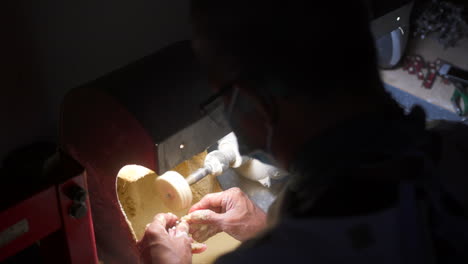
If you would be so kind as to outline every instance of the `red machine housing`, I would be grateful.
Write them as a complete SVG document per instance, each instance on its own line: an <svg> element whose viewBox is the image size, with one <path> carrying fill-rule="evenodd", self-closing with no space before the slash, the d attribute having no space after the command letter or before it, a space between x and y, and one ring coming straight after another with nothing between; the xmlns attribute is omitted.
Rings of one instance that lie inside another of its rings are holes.
<svg viewBox="0 0 468 264"><path fill-rule="evenodd" d="M13 256L33 245L38 243L42 262L36 258L33 262L42 263L98 263L97 253L94 236L92 217L89 198L87 192L86 174L82 169L77 171L77 165L67 166L71 162L60 159L59 163L60 171L60 178L66 178L61 183L50 185L37 191L27 198L12 205L0 213L0 262L8 260ZM16 188L18 193L22 191L21 186L7 186L11 188ZM69 190L80 190L79 196Z"/></svg>
<svg viewBox="0 0 468 264"><path fill-rule="evenodd" d="M100 259L105 263L139 263L139 256L137 247L118 200L116 188L116 178L119 171L123 166L130 164L139 164L155 171L155 160L156 156L155 147L151 138L136 120L113 98L103 92L91 89L81 88L73 91L66 96L63 106L61 120L62 127L60 135L62 148L81 164L85 168L88 178L88 188L93 213L94 229Z"/></svg>

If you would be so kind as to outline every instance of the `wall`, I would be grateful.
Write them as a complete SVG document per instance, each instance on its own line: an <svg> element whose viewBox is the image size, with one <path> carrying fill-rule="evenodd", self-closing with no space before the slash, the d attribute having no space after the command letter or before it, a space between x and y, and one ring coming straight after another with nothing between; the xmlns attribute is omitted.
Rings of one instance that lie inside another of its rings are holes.
<svg viewBox="0 0 468 264"><path fill-rule="evenodd" d="M1 90L0 103L0 161L11 150L38 140L55 140L60 102L68 90L101 76L111 71L147 55L172 42L188 38L190 30L188 22L188 0L82 0L78 1L44 0L38 1L26 0L4 2L0 12L0 17L7 20L1 22L0 71L0 86Z"/></svg>

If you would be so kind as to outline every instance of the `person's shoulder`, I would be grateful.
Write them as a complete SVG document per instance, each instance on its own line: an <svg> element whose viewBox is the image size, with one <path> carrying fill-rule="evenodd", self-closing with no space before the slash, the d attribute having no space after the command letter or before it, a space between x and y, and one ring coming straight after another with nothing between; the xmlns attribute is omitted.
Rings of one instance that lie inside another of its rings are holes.
<svg viewBox="0 0 468 264"><path fill-rule="evenodd" d="M460 122L457 122L445 120L435 120L427 123L428 130L434 132L444 137L460 135L460 136L465 135L468 131L468 124Z"/></svg>
<svg viewBox="0 0 468 264"><path fill-rule="evenodd" d="M440 155L442 159L455 160L462 160L466 161L468 158L468 142L467 138L468 132L468 125L460 122L439 121L436 123L431 125L429 131L439 136L441 149L440 150Z"/></svg>
<svg viewBox="0 0 468 264"><path fill-rule="evenodd" d="M242 243L242 245L234 251L227 254L219 258L216 262L218 264L223 264L240 263L244 264L253 263L284 263L281 255L277 256L278 252L286 253L283 247L278 246L278 241L272 237L275 231L270 231L263 234L258 237L248 241Z"/></svg>
<svg viewBox="0 0 468 264"><path fill-rule="evenodd" d="M244 264L257 263L286 263L290 262L297 263L305 263L312 257L308 249L308 241L304 233L308 232L302 228L288 228L283 225L280 225L270 230L251 240L245 242L236 250L223 256L216 261L217 264L223 264L240 263Z"/></svg>
<svg viewBox="0 0 468 264"><path fill-rule="evenodd" d="M286 263L291 260L297 262L293 259L291 259L292 255L290 253L289 247L294 246L290 244L288 245L279 245L273 241L268 241L249 247L242 247L238 249L219 258L216 262L218 264L243 264L272 263ZM296 259L299 256L295 256Z"/></svg>
<svg viewBox="0 0 468 264"><path fill-rule="evenodd" d="M438 152L439 152L438 159L442 160L441 164L448 163L445 161L451 161L450 163L468 160L468 142L467 138L468 132L468 125L460 122L455 122L443 120L441 121L433 121L428 124L429 131L434 135L436 135L435 140L438 144L439 148Z"/></svg>
<svg viewBox="0 0 468 264"><path fill-rule="evenodd" d="M451 209L460 208L458 211L468 212L468 194L465 189L468 188L468 178L465 176L466 166L468 159L468 142L467 138L468 132L468 125L460 122L440 121L431 127L429 130L439 136L440 146L437 165L438 169L440 186L444 191L444 193L452 198L452 203L456 203L458 206L450 206Z"/></svg>

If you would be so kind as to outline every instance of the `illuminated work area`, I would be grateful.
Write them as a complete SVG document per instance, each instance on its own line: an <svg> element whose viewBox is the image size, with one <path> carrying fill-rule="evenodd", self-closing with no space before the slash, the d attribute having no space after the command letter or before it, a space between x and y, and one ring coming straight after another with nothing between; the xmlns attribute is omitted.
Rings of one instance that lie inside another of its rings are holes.
<svg viewBox="0 0 468 264"><path fill-rule="evenodd" d="M128 221L129 227L135 237L135 241L141 240L144 234L145 228L153 219L156 214L171 212L180 217L187 215L189 207L186 207L176 210L166 207L159 195L155 186L155 182L158 176L153 172L143 167L136 165L127 165L120 170L117 179L117 191L122 210ZM219 256L236 248L241 243L225 233L220 233L206 241L200 241L206 243L208 249L201 254L194 255L193 263L211 263ZM196 184L191 187L194 195L193 202L189 202L189 206L198 201L204 196L209 193L222 191L216 179L209 176L201 180ZM202 153L189 160L184 162L177 166L174 170L186 176L193 172L202 165L203 158L207 153Z"/></svg>

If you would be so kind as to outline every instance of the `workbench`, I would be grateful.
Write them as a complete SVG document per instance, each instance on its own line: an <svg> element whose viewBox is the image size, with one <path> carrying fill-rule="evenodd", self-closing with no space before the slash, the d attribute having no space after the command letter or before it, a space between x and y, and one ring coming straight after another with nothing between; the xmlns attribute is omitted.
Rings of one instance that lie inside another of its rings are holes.
<svg viewBox="0 0 468 264"><path fill-rule="evenodd" d="M401 67L389 70L381 70L382 79L384 83L432 104L443 109L456 114L450 100L455 88L453 84L447 84L443 83L442 78L438 77L430 90L425 88L415 74L410 74ZM463 69L468 70L468 39L464 39L459 42L457 47L445 49L434 39L422 39L411 38L406 51L406 55L421 55L426 62L435 62L437 58Z"/></svg>

